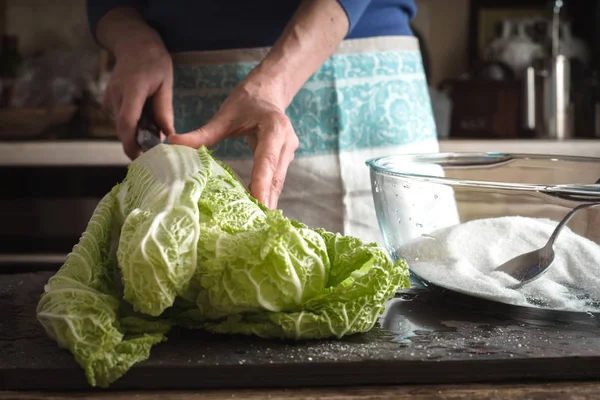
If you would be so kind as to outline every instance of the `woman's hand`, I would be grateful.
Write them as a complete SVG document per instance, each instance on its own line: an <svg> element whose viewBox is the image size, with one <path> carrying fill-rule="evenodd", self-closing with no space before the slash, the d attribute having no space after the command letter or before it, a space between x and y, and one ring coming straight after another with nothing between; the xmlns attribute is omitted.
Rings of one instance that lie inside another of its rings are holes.
<svg viewBox="0 0 600 400"><path fill-rule="evenodd" d="M254 151L254 164L251 176L251 194L269 208L276 208L282 190L288 168L294 157L299 141L288 118L284 112L300 88L333 52L348 31L349 21L345 12L338 0L303 0L295 14L277 41L262 61L234 90L211 121L203 127L189 134L170 136L169 142L191 146L197 148L203 145L211 146L225 138L246 135L250 146Z"/></svg>
<svg viewBox="0 0 600 400"><path fill-rule="evenodd" d="M172 60L159 35L146 24L135 10L126 8L118 8L109 12L99 23L97 35L101 43L115 55L116 63L107 87L104 100L105 109L115 121L117 133L126 154L133 160L142 153L135 135L138 121L147 98L153 97L154 116L164 135L174 134L172 98L173 75Z"/></svg>
<svg viewBox="0 0 600 400"><path fill-rule="evenodd" d="M254 163L251 175L250 191L253 196L267 207L275 209L283 187L288 168L294 157L294 152L298 147L299 141L285 112L285 103L281 98L282 91L277 87L259 84L251 73L228 97L214 117L205 126L186 134L169 136L169 143L186 145L196 148L203 146L211 147L226 138L246 136L249 144L254 153Z"/></svg>
<svg viewBox="0 0 600 400"><path fill-rule="evenodd" d="M132 49L130 53L124 54L116 60L116 64L107 87L104 100L104 105L107 111L115 120L117 134L123 145L124 151L132 160L140 155L141 151L135 136L137 123L140 117L146 99L152 96L156 122L167 136L174 132L173 123L172 94L173 79L171 57L164 48L146 48L140 47Z"/></svg>

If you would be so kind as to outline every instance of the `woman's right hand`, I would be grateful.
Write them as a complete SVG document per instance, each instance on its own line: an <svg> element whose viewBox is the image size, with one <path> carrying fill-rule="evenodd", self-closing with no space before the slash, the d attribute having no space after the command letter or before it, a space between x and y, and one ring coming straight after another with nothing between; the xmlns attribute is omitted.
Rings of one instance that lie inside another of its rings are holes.
<svg viewBox="0 0 600 400"><path fill-rule="evenodd" d="M122 143L124 152L133 160L142 153L136 139L136 129L144 104L149 97L153 97L154 117L164 136L174 134L174 123L172 103L173 70L171 57L157 33L148 26L133 9L115 9L107 14L100 22L97 29L98 39L115 55L116 63L107 86L104 98L104 107L115 122L117 134Z"/></svg>
<svg viewBox="0 0 600 400"><path fill-rule="evenodd" d="M173 74L171 57L165 48L132 47L128 52L121 53L116 60L116 64L107 86L104 101L105 108L114 119L118 136L122 143L124 151L129 158L135 159L142 153L136 139L136 127L146 99L153 96L154 115L157 123L161 128L164 134L169 135L174 132L173 121L172 96Z"/></svg>

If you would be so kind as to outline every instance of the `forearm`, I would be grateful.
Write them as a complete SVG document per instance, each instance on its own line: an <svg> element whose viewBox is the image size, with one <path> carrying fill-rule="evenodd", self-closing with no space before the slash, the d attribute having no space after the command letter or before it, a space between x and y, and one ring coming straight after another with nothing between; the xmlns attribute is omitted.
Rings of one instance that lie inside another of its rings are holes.
<svg viewBox="0 0 600 400"><path fill-rule="evenodd" d="M150 51L154 48L161 49L165 47L159 34L146 23L135 8L124 8L116 8L110 11L98 22L96 30L96 36L99 43L118 58L120 54L133 51Z"/></svg>
<svg viewBox="0 0 600 400"><path fill-rule="evenodd" d="M260 64L252 72L247 79L252 84L262 86L279 97L278 101L285 107L290 103L295 95L309 78L325 61L335 50L339 44L348 33L349 23L346 13L337 0L304 0L278 40Z"/></svg>

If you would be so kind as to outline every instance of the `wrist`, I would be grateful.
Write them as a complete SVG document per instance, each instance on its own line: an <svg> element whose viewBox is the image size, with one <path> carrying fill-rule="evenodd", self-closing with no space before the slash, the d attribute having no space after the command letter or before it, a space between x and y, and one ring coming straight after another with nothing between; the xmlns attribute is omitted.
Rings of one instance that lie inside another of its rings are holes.
<svg viewBox="0 0 600 400"><path fill-rule="evenodd" d="M279 38L262 61L252 72L249 81L255 80L276 93L279 102L287 107L302 86L333 52L347 34L349 23L346 13L337 0L303 0L296 13Z"/></svg>
<svg viewBox="0 0 600 400"><path fill-rule="evenodd" d="M113 53L116 59L122 58L122 57L135 55L143 52L145 56L159 56L165 54L167 51L162 40L157 33L153 31L154 32L140 32L131 36L129 38L118 41L113 48Z"/></svg>
<svg viewBox="0 0 600 400"><path fill-rule="evenodd" d="M282 72L267 67L261 63L250 72L241 84L244 91L250 96L261 99L273 104L282 110L285 110L292 100L293 96L288 93L288 87L285 82L285 78Z"/></svg>
<svg viewBox="0 0 600 400"><path fill-rule="evenodd" d="M137 10L130 8L123 7L114 9L107 13L98 23L96 34L99 42L112 53L117 58L127 55L139 53L140 51L149 52L162 52L166 51L163 41L159 34L145 22Z"/></svg>

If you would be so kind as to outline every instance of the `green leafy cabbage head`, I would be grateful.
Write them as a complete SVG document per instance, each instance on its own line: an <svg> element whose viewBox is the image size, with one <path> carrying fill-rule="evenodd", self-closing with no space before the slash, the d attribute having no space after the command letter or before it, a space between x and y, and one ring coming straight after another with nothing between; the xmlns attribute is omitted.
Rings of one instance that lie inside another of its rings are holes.
<svg viewBox="0 0 600 400"><path fill-rule="evenodd" d="M255 335L266 338L297 339L316 339L342 336L370 330L396 290L408 286L408 269L403 261L392 262L380 246L307 226L284 217L281 212L268 210L251 197L229 168L214 158L205 147L198 150L176 145L158 145L130 164L126 178L100 201L85 231L59 271L48 282L37 308L37 318L60 347L68 349L83 368L91 385L105 387L120 377L134 364L148 358L151 346L167 339L165 335L173 325L203 329L218 333Z"/></svg>

